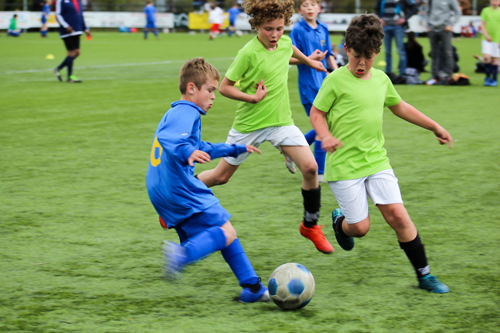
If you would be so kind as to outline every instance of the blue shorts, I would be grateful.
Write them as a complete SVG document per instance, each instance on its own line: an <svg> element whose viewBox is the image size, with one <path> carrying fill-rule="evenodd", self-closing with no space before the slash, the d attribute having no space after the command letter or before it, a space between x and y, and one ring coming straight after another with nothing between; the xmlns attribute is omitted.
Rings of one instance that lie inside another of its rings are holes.
<svg viewBox="0 0 500 333"><path fill-rule="evenodd" d="M193 215L176 226L175 225L175 229L178 233L181 244L183 244L190 238L204 231L209 228L216 226L220 227L230 220L231 215L218 203L215 204L204 211Z"/></svg>
<svg viewBox="0 0 500 333"><path fill-rule="evenodd" d="M41 19L41 23L44 24L48 21L47 20L45 16L46 15L42 15Z"/></svg>
<svg viewBox="0 0 500 333"><path fill-rule="evenodd" d="M310 116L310 111L312 107L313 104L309 103L305 104L303 104L303 106L306 112L307 116Z"/></svg>
<svg viewBox="0 0 500 333"><path fill-rule="evenodd" d="M153 21L147 21L145 29L146 28L156 28L155 22Z"/></svg>
<svg viewBox="0 0 500 333"><path fill-rule="evenodd" d="M230 18L229 23L231 27L234 27L235 25L235 19L231 20Z"/></svg>

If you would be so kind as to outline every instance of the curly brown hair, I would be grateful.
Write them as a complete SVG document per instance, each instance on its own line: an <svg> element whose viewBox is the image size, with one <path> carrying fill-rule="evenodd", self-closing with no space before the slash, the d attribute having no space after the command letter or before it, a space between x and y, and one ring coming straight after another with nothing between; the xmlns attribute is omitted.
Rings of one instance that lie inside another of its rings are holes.
<svg viewBox="0 0 500 333"><path fill-rule="evenodd" d="M253 30L263 23L277 19L284 19L285 26L289 26L291 23L291 18L294 13L294 0L245 0L243 7L246 14L250 16L249 22Z"/></svg>
<svg viewBox="0 0 500 333"><path fill-rule="evenodd" d="M179 80L179 89L181 94L185 94L187 90L187 86L189 82L194 83L199 90L206 82L212 79L219 81L221 76L217 69L207 62L206 62L204 58L197 58L191 59L185 62L180 71Z"/></svg>
<svg viewBox="0 0 500 333"><path fill-rule="evenodd" d="M367 56L373 53L379 54L384 37L384 34L382 24L379 18L373 14L363 14L353 18L346 31L345 40L346 47L352 49L358 53Z"/></svg>

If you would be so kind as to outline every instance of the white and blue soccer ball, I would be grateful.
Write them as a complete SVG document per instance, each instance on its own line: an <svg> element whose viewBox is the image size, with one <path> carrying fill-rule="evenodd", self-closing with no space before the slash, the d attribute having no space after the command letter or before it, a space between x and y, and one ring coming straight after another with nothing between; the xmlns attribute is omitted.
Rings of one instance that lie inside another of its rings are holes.
<svg viewBox="0 0 500 333"><path fill-rule="evenodd" d="M313 276L309 270L303 265L296 263L287 263L278 267L271 275L268 282L268 288L270 296L274 303L280 307L287 310L299 309L307 305L311 300L315 291L315 281Z"/></svg>

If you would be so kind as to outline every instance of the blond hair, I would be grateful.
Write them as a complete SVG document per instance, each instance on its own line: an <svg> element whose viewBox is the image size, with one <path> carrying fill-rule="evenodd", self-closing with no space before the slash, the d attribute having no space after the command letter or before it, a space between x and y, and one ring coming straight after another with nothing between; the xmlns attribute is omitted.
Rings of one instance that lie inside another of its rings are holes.
<svg viewBox="0 0 500 333"><path fill-rule="evenodd" d="M297 3L297 8L301 8L299 7L305 2L309 0L307 0L298 0ZM321 4L320 0L310 0L311 1L316 2L321 8Z"/></svg>
<svg viewBox="0 0 500 333"><path fill-rule="evenodd" d="M285 26L289 26L291 23L291 18L294 12L294 0L245 0L243 7L246 14L250 16L249 22L253 29L259 26L263 23L277 19L284 19Z"/></svg>
<svg viewBox="0 0 500 333"><path fill-rule="evenodd" d="M204 58L197 58L191 59L185 62L180 71L179 80L179 89L182 95L186 93L188 83L192 82L199 89L209 80L211 79L219 81L221 77L217 69L207 62L206 62Z"/></svg>

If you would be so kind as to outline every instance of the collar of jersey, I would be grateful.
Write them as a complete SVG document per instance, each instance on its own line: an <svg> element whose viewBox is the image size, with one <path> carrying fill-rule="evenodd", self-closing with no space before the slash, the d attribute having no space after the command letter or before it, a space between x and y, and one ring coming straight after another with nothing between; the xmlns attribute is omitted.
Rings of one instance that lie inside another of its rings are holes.
<svg viewBox="0 0 500 333"><path fill-rule="evenodd" d="M316 28L315 29L310 26L305 20L303 17L302 17L300 21L298 22L303 25L305 29L310 31L313 30L317 30L319 27L321 23L316 19L317 24L318 24Z"/></svg>
<svg viewBox="0 0 500 333"><path fill-rule="evenodd" d="M172 108L177 106L179 105L183 105L190 106L194 108L199 111L202 115L206 115L206 112L202 110L202 109L192 102L184 100L178 100L180 101L176 101L170 104Z"/></svg>

